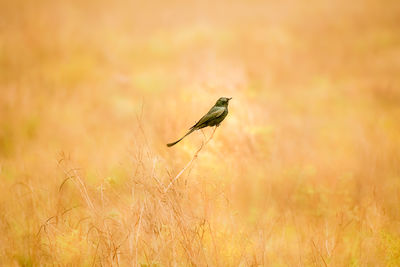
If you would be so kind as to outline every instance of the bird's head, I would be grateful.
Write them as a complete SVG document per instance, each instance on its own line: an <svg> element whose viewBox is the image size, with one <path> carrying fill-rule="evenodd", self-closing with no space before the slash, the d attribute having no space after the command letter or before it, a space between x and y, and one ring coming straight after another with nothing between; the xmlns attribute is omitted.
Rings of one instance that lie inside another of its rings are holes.
<svg viewBox="0 0 400 267"><path fill-rule="evenodd" d="M216 106L228 106L229 101L233 98L222 97L220 98L219 98L215 105Z"/></svg>

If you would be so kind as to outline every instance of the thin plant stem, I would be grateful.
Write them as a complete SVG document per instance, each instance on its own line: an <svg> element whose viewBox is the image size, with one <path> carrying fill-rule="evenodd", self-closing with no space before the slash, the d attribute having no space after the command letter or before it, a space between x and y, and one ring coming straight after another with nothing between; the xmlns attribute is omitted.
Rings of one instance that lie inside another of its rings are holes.
<svg viewBox="0 0 400 267"><path fill-rule="evenodd" d="M213 131L209 139L206 140L206 142L202 142L202 143L198 150L197 150L192 158L185 166L176 176L169 184L165 189L164 192L165 194L169 189L179 178L185 171L188 168L192 165L195 159L197 159L198 155L200 152L208 143L213 137L215 132L217 128L217 126L216 126Z"/></svg>

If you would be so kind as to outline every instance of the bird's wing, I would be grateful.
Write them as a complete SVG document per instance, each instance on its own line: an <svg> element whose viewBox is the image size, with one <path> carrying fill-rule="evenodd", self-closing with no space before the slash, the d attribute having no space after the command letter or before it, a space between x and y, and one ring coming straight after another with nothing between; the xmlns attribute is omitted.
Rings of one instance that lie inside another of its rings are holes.
<svg viewBox="0 0 400 267"><path fill-rule="evenodd" d="M201 124L205 123L210 120L213 119L217 118L222 115L225 110L225 108L223 107L215 107L215 106L211 108L208 113L201 118L195 125L190 128L191 129L201 125Z"/></svg>

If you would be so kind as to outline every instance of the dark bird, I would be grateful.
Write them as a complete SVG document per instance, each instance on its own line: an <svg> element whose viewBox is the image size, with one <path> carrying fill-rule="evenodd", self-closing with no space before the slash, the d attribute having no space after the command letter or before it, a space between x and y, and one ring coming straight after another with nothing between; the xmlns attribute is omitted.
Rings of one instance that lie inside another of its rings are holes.
<svg viewBox="0 0 400 267"><path fill-rule="evenodd" d="M207 114L202 117L198 122L189 129L188 133L186 133L183 137L176 141L172 143L167 144L168 148L178 143L179 142L188 135L194 131L197 130L210 126L216 126L218 127L223 120L224 120L228 113L228 105L229 101L233 98L220 97L222 98L219 98L215 105L209 110Z"/></svg>

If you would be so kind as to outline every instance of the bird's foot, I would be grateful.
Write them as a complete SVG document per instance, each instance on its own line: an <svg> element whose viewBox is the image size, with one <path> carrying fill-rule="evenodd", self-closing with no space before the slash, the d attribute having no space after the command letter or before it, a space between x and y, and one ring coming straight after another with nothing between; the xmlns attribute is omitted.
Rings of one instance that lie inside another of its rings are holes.
<svg viewBox="0 0 400 267"><path fill-rule="evenodd" d="M200 129L202 133L204 138L206 138L206 136L203 130L204 129Z"/></svg>

